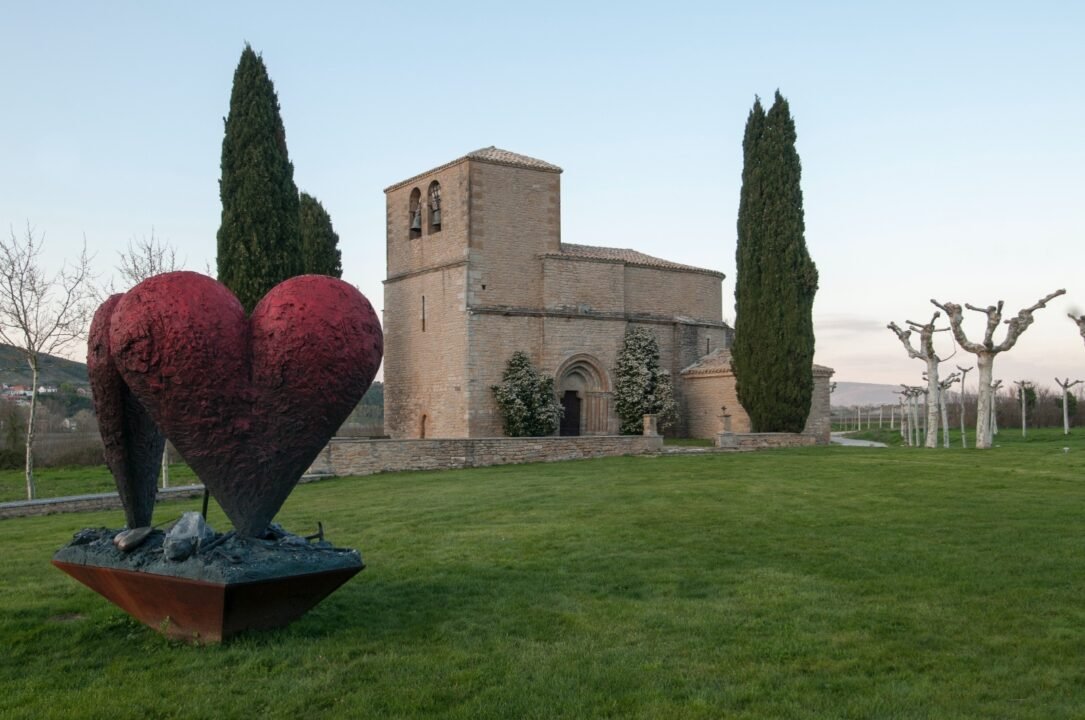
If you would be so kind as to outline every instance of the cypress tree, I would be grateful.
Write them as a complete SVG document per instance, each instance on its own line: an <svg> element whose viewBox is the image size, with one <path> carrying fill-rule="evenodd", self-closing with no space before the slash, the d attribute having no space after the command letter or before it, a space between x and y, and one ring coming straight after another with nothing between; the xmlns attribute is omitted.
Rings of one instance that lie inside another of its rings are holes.
<svg viewBox="0 0 1085 720"><path fill-rule="evenodd" d="M299 196L293 178L293 166L289 160L277 96L261 57L247 44L235 72L222 149L220 191L222 206L221 222L217 237L217 263L219 280L232 290L248 313L269 290L283 280L303 272L299 227Z"/></svg>
<svg viewBox="0 0 1085 720"><path fill-rule="evenodd" d="M305 274L316 274L332 276L338 278L342 277L341 254L338 246L339 238L333 228L330 216L317 199L302 191L300 198L300 233L304 270Z"/></svg>
<svg viewBox="0 0 1085 720"><path fill-rule="evenodd" d="M766 114L758 98L749 114L743 142L744 163L738 220L738 239L736 255L736 327L732 355L739 400L749 415L754 432L801 432L809 412L813 389L812 367L814 351L812 308L819 275L805 245L800 160L795 148L796 134L788 103L777 90L773 105Z"/></svg>

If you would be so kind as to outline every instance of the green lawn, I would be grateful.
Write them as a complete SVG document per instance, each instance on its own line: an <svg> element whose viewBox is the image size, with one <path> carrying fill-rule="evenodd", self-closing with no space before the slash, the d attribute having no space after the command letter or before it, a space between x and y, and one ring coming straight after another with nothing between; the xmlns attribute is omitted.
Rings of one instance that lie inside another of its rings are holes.
<svg viewBox="0 0 1085 720"><path fill-rule="evenodd" d="M46 467L35 469L35 481L38 498L47 498L108 492L117 490L114 481L105 465L99 466L50 468ZM16 470L0 470L0 502L26 500L25 472L21 469ZM191 484L198 482L194 474L185 463L170 465L170 483L177 486Z"/></svg>
<svg viewBox="0 0 1085 720"><path fill-rule="evenodd" d="M49 555L79 527L120 524L119 511L0 521L5 573L0 592L0 718L291 717L295 718L451 717L456 718L1081 718L1085 704L1085 434L1066 443L1061 435L986 451L820 448L753 453L627 458L332 480L299 487L277 518L289 528L309 533L320 519L334 542L359 548L370 567L289 629L245 636L222 647L191 647L169 643L48 565ZM198 507L194 500L160 505L155 521Z"/></svg>

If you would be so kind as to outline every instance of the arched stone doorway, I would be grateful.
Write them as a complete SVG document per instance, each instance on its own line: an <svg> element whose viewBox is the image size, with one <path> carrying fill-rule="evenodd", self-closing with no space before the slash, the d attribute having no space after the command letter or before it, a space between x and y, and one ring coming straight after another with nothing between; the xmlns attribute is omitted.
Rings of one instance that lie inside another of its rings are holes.
<svg viewBox="0 0 1085 720"><path fill-rule="evenodd" d="M577 354L565 360L556 373L555 389L565 411L560 430L561 435L600 435L609 433L610 417L611 386L608 374L595 357L588 354Z"/></svg>

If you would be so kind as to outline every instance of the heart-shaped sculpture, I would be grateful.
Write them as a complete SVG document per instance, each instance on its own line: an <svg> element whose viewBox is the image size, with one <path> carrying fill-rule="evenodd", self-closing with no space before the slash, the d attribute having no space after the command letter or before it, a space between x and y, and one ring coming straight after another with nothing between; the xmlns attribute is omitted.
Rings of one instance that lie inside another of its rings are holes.
<svg viewBox="0 0 1085 720"><path fill-rule="evenodd" d="M129 528L147 527L151 524L157 490L156 486L165 440L148 413L132 393L118 371L110 347L109 337L112 314L123 295L115 294L108 298L95 313L89 330L87 366L100 434L103 441L105 460L115 479Z"/></svg>
<svg viewBox="0 0 1085 720"><path fill-rule="evenodd" d="M363 396L380 364L383 348L382 330L370 304L356 288L336 278L312 275L291 278L271 289L247 318L239 301L226 287L208 277L192 272L173 272L149 278L126 293L113 310L109 345L121 376L225 512L239 534L260 537L302 475Z"/></svg>

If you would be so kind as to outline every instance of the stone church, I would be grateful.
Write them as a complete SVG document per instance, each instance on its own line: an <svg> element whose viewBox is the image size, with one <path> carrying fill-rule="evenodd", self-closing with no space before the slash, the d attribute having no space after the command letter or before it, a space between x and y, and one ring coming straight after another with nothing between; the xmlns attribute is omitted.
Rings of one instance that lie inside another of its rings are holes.
<svg viewBox="0 0 1085 720"><path fill-rule="evenodd" d="M671 374L680 408L679 436L712 437L723 428L725 412L735 432L749 431L749 421L736 400L728 350L734 332L722 319L722 273L663 260L632 250L563 243L561 239L560 191L561 168L538 159L489 146L386 188L387 277L384 283L384 333L385 431L393 438L500 437L504 432L492 391L513 352L525 351L540 371L551 376L565 413L560 432L567 435L616 434L619 426L613 403L613 370L626 330L634 325L650 329L659 341L661 366ZM828 442L830 369L815 366L815 399L806 431Z"/></svg>

